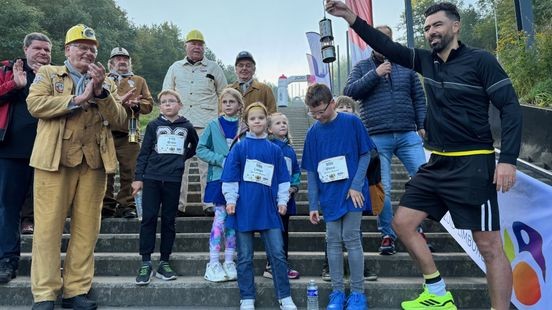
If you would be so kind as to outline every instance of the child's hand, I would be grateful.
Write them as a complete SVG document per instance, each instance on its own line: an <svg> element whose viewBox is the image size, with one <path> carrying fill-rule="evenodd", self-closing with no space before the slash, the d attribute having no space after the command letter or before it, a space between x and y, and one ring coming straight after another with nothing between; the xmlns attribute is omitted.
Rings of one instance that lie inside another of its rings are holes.
<svg viewBox="0 0 552 310"><path fill-rule="evenodd" d="M235 214L235 209L236 205L234 204L227 204L226 206L226 210L228 215L232 215Z"/></svg>
<svg viewBox="0 0 552 310"><path fill-rule="evenodd" d="M287 206L285 205L279 205L278 208L278 213L281 215L285 215L287 212Z"/></svg>
<svg viewBox="0 0 552 310"><path fill-rule="evenodd" d="M131 185L132 189L133 189L132 194L133 198L141 189L142 191L143 185L143 181L133 181Z"/></svg>
<svg viewBox="0 0 552 310"><path fill-rule="evenodd" d="M310 222L313 224L318 224L320 222L320 218L319 213L318 211L310 211L309 216Z"/></svg>
<svg viewBox="0 0 552 310"><path fill-rule="evenodd" d="M348 193L347 198L347 200L350 196L352 200L355 208L363 208L364 202L364 197L362 193L352 189L350 189Z"/></svg>

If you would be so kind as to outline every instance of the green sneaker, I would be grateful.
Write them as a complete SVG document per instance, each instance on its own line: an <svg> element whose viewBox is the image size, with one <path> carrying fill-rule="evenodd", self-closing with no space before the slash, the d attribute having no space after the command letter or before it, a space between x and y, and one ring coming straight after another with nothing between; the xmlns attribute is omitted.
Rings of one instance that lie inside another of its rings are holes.
<svg viewBox="0 0 552 310"><path fill-rule="evenodd" d="M152 265L148 264L142 264L142 265L139 270L138 275L136 278L136 285L141 285L139 286L147 285L150 283L150 279L153 273Z"/></svg>
<svg viewBox="0 0 552 310"><path fill-rule="evenodd" d="M172 269L168 262L162 261L160 261L157 271L155 275L158 278L167 281L177 279L176 274Z"/></svg>
<svg viewBox="0 0 552 310"><path fill-rule="evenodd" d="M448 310L457 310L452 295L448 290L444 296L439 296L429 293L428 289L424 286L424 290L419 297L413 300L401 302L402 309L407 310L437 309Z"/></svg>

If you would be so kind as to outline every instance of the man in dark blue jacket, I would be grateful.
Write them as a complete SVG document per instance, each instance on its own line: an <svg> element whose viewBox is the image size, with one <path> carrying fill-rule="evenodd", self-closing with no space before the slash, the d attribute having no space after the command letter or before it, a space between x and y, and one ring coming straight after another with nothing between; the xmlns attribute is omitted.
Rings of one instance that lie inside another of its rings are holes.
<svg viewBox="0 0 552 310"><path fill-rule="evenodd" d="M27 193L32 183L33 168L29 166L29 161L36 135L38 121L28 111L26 101L30 86L40 66L49 64L51 60L51 40L42 33L30 33L24 38L23 47L26 58L8 62L4 62L0 68L0 283L6 283L15 278L19 263L20 251L20 212Z"/></svg>
<svg viewBox="0 0 552 310"><path fill-rule="evenodd" d="M522 122L520 105L510 79L493 55L486 51L467 46L458 40L461 27L460 16L455 5L445 2L432 5L425 11L424 35L432 50L415 48L411 49L394 42L360 18L341 1L326 0L326 9L330 14L344 18L365 42L394 62L423 74L428 104L428 109L424 128L427 132L425 147L432 151L431 157L406 186L406 190L393 221L393 227L424 275L425 283L423 293L415 300L402 302L403 309L456 309L451 293L447 291L445 284L423 239L415 232L417 227L426 217L439 220L449 211L456 228L469 229L485 263L491 306L498 310L509 309L513 283L511 266L504 252L500 231L500 219L496 191L508 192L516 182L516 161L520 151ZM496 165L488 112L490 103L499 110L501 119L500 156Z"/></svg>
<svg viewBox="0 0 552 310"><path fill-rule="evenodd" d="M381 54L374 51L371 57L356 64L349 76L344 92L348 96L360 101L359 109L361 118L380 154L382 182L384 187L385 193L384 207L378 217L378 228L383 237L379 250L381 255L391 255L396 253L395 246L396 235L391 226L393 215L391 203L391 162L393 155L397 156L405 166L410 176L414 175L420 166L426 162L421 138L425 133L423 125L426 112L426 99L417 74L411 70L390 62ZM376 28L392 39L392 29L385 25Z"/></svg>

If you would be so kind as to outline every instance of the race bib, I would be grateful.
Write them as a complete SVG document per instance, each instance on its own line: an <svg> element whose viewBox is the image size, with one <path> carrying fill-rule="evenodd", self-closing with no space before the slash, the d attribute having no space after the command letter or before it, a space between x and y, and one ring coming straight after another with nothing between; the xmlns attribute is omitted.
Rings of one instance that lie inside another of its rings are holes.
<svg viewBox="0 0 552 310"><path fill-rule="evenodd" d="M257 160L253 160L247 159L245 164L243 177L244 181L254 182L268 186L272 186L272 179L274 171L274 165L271 164L267 164Z"/></svg>
<svg viewBox="0 0 552 310"><path fill-rule="evenodd" d="M287 157L284 157L288 171L289 171L290 177L292 174L292 162L291 158Z"/></svg>
<svg viewBox="0 0 552 310"><path fill-rule="evenodd" d="M345 156L338 156L326 159L319 162L317 169L318 174L320 179L322 183L327 183L336 181L341 180L348 179L349 177L346 160Z"/></svg>
<svg viewBox="0 0 552 310"><path fill-rule="evenodd" d="M171 134L163 134L158 136L157 145L157 152L160 154L171 154L184 155L184 147L185 137L181 135Z"/></svg>

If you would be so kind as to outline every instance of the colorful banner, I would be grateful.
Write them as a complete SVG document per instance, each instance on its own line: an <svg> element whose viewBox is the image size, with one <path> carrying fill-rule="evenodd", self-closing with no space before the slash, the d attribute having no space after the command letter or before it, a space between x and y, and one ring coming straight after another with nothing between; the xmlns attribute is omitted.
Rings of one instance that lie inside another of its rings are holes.
<svg viewBox="0 0 552 310"><path fill-rule="evenodd" d="M310 47L311 53L307 55L307 60L309 65L310 71L310 76L309 83L312 82L321 83L326 85L331 88L329 69L329 65L323 62L322 59L321 49L320 34L313 32L307 32L306 34L308 42Z"/></svg>
<svg viewBox="0 0 552 310"><path fill-rule="evenodd" d="M515 186L507 193L497 193L501 219L501 231L506 255L511 264L513 273L513 288L512 303L519 309L552 309L552 191L552 187L545 184L518 171ZM482 258L473 240L471 231L455 229L448 213L441 221L442 224L480 268L485 272L485 266Z"/></svg>
<svg viewBox="0 0 552 310"><path fill-rule="evenodd" d="M503 239L505 252L511 264L513 272L513 289L512 303L519 309L552 309L552 187L545 184L518 171L515 186L506 194L499 193L498 198L501 215L501 234Z"/></svg>
<svg viewBox="0 0 552 310"><path fill-rule="evenodd" d="M368 58L370 55L372 50L350 27L348 30L349 45L352 67L361 60ZM373 25L372 10L372 0L346 0L346 4L352 9L354 13L364 20L368 22L368 24Z"/></svg>

